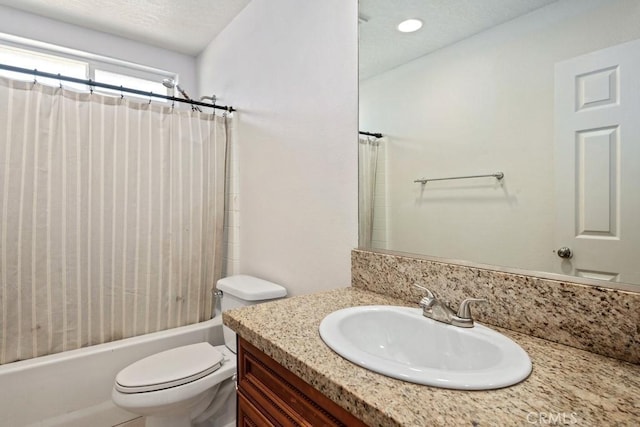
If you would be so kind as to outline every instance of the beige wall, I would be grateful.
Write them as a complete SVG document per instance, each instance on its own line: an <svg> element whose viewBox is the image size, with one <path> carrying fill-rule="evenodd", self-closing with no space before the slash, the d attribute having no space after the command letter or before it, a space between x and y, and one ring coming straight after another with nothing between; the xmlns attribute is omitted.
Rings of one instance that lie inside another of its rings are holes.
<svg viewBox="0 0 640 427"><path fill-rule="evenodd" d="M202 94L217 93L221 103L237 106L235 156L238 221L236 233L236 272L254 275L280 283L293 295L350 285L350 250L357 245L357 4L355 0L306 1L292 0L253 0L198 58L199 89Z"/></svg>

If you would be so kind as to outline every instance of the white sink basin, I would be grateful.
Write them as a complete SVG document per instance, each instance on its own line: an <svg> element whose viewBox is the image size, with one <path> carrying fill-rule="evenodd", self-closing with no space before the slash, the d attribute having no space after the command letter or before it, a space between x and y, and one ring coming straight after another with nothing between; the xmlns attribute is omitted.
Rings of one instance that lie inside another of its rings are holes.
<svg viewBox="0 0 640 427"><path fill-rule="evenodd" d="M473 328L462 328L435 321L422 315L422 309L390 306L362 306L338 310L325 317L320 324L320 334L325 343L338 354L357 365L387 376L414 383L452 389L481 390L500 388L515 384L527 378L531 371L531 362L526 352L508 337L477 323Z"/></svg>

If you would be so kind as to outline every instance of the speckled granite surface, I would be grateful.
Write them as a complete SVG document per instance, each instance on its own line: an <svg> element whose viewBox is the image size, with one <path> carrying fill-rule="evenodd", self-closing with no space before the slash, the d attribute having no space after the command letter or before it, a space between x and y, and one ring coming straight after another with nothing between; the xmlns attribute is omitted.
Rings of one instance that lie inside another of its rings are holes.
<svg viewBox="0 0 640 427"><path fill-rule="evenodd" d="M424 293L412 285L419 283L451 302L451 306L455 308L466 297L486 298L490 303L473 306L474 317L482 322L539 337L548 340L634 363L640 363L640 293L601 288L453 264L449 264L416 258L357 250L352 250L352 286L396 297L409 302L418 302Z"/></svg>
<svg viewBox="0 0 640 427"><path fill-rule="evenodd" d="M561 424L587 426L637 426L640 420L640 366L554 343L519 333L496 328L516 341L527 351L533 363L533 372L527 380L512 387L489 391L456 391L411 384L383 376L356 366L336 354L323 343L318 332L320 321L332 311L352 306L381 304L404 305L402 300L352 287L297 297L229 311L223 314L224 323L294 373L369 425L382 427L446 425L455 426L514 426L539 425Z"/></svg>

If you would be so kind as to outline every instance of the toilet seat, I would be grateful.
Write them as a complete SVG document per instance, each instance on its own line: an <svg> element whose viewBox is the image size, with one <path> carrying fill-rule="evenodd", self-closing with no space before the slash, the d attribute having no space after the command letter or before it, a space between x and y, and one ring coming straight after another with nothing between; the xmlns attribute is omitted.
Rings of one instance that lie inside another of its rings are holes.
<svg viewBox="0 0 640 427"><path fill-rule="evenodd" d="M224 355L207 342L201 342L164 351L142 359L132 364L118 373L114 387L117 391L127 394L152 392L182 385L195 381L206 376L219 369L225 361Z"/></svg>

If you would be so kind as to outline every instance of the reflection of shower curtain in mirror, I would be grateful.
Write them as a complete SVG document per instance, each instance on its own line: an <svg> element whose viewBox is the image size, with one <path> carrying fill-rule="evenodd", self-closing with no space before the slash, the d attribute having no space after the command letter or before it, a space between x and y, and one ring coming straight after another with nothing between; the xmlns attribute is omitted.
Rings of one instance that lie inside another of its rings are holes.
<svg viewBox="0 0 640 427"><path fill-rule="evenodd" d="M374 212L374 206L378 152L379 141L374 137L360 135L359 140L359 175L358 179L359 185L359 222L359 247L370 248L372 244Z"/></svg>
<svg viewBox="0 0 640 427"><path fill-rule="evenodd" d="M225 160L230 118L177 110L164 106L66 90L37 84L0 79L0 342L0 364L197 322L209 318L211 307L210 290L221 273Z"/></svg>

